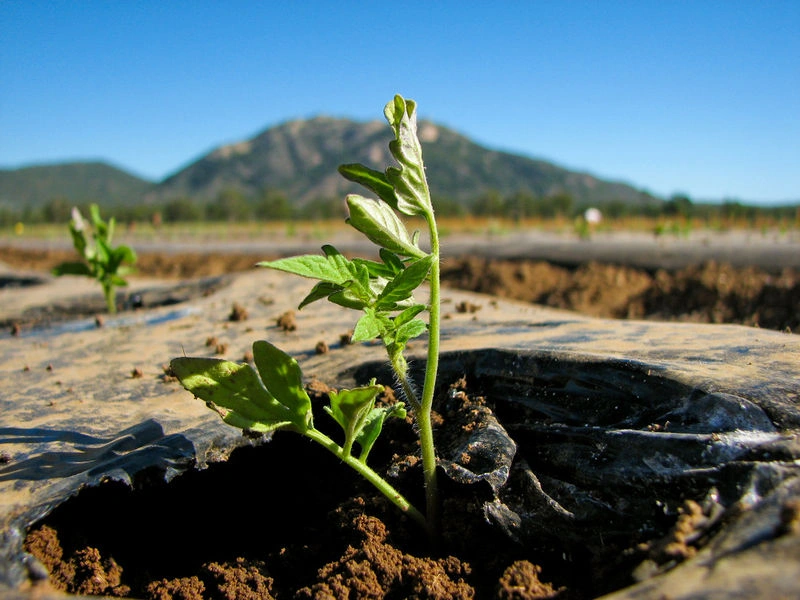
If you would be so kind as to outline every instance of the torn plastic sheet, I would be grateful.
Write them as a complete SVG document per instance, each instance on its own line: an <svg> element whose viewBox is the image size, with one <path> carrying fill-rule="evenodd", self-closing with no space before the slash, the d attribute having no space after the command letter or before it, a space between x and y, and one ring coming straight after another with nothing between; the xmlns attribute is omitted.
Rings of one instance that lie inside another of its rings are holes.
<svg viewBox="0 0 800 600"><path fill-rule="evenodd" d="M751 512L779 489L794 489L800 481L800 436L792 429L779 429L774 422L796 423L800 413L791 396L764 395L756 379L742 390L720 391L702 380L697 384L659 367L637 362L541 353L487 350L443 355L440 367L442 385L465 376L469 392L484 395L489 406L472 412L476 425L446 436L447 443L438 447L440 465L447 476L461 484L488 483L494 496L484 504L485 519L525 548L588 548L599 556L610 542L651 539L674 523L687 500L695 501L704 514L686 543L704 543L724 530L734 537L739 515ZM775 537L775 521L764 520L757 534L750 522L747 536ZM656 565L639 573L658 574L666 567ZM457 399L450 389L443 413ZM784 381L786 388L797 387L797 381ZM771 380L768 385L781 386L781 381ZM441 429L454 425L446 420Z"/></svg>

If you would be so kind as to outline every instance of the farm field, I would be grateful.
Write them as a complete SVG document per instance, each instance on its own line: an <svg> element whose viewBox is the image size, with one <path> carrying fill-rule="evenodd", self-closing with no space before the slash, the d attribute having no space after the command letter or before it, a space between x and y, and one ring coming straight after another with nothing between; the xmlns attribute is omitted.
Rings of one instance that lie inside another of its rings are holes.
<svg viewBox="0 0 800 600"><path fill-rule="evenodd" d="M800 240L792 231L693 231L687 236L656 236L644 229L596 231L587 241L569 230L501 226L447 232L443 271L444 385L457 392L458 405L436 408L456 427L439 432L460 461L462 419L491 406L518 445L518 456L539 471L562 479L588 499L612 490L628 512L617 522L590 501L575 524L554 514L528 520L524 554L484 521L485 491L449 481L447 548L459 560L428 557L409 525L368 488L287 435L253 447L189 394L163 368L170 357L199 355L246 361L253 339L274 339L295 356L320 385L353 386L353 365L366 365L358 377L384 376L373 345L343 342L353 321L327 301L296 313L296 330L280 323L313 284L253 265L260 260L300 252L317 253L324 239L352 255L371 251L341 226L310 224L305 228L243 226L125 231L117 239L137 248L139 272L117 296L120 313L101 322L103 295L89 278L52 278L50 268L75 256L61 233L29 232L0 242L0 366L14 388L6 391L5 465L0 468L4 518L11 519L20 503L60 505L30 531L25 543L54 572L66 575L85 544L102 549L91 568L109 574L103 590L78 577L64 582L65 589L144 596L150 588L190 592L213 577L278 594L321 597L364 557L348 548L389 561L369 568L421 586L449 585L445 597L489 597L496 589L543 585L545 592L568 588L570 598L588 598L618 589L624 598L638 564L656 570L675 561L660 549L671 542L684 512L695 506L699 537L680 550L688 557L713 547L702 527L706 517L738 502L742 472L736 459L716 465L706 457L709 435L694 419L699 414L724 415L722 430L781 427L776 439L796 439L796 368L798 329ZM244 540L230 527L200 526L209 505L226 507L234 496L245 515L294 507L285 530L247 528ZM649 466L664 450L711 476L711 483L671 470L659 485L638 485L638 456ZM750 571L731 565L715 568L716 578L746 577L791 589L796 583L763 576L778 560L766 543L750 548ZM412 465L414 447L403 422L387 429L387 447L379 465ZM285 484L305 458L319 462L327 492ZM282 494L253 494L249 474L265 466ZM505 399L510 395L545 407L543 415L567 415L581 433ZM513 492L527 480L519 469L502 501L521 514L530 509ZM560 447L580 453L591 447L590 462L578 469L559 464ZM27 431L79 432L81 444L28 436ZM771 474L772 446L762 450L753 434L757 468ZM689 560L671 579L643 581L667 591L694 568ZM625 485L609 487L604 478L591 481L600 463ZM122 470L133 475L135 490L106 479ZM155 475L162 464L183 473L169 484ZM766 537L781 527L766 515L757 523ZM597 462L592 462L597 447L625 435ZM301 518L310 537L299 537L290 525ZM705 496L710 483L723 486L724 496ZM208 470L188 469L195 460L209 462ZM743 535L732 520L724 535ZM732 397L747 412L729 412ZM549 441L534 443L534 425ZM800 455L794 446L780 449L789 457ZM422 345L414 345L415 363L420 365ZM250 314L235 318L237 303ZM708 325L704 323L740 323L748 327ZM726 434L715 443L728 451Z"/></svg>
<svg viewBox="0 0 800 600"><path fill-rule="evenodd" d="M514 223L496 220L465 219L443 223L443 279L446 286L578 312L595 317L647 319L711 323L735 323L793 332L800 331L800 230L731 228L727 230L697 229L681 235L654 233L654 222L632 221L607 225L582 240L564 221ZM131 279L194 279L246 271L258 261L301 253L317 253L324 239L351 255L366 255L373 250L341 222L300 223L170 225L157 230L149 226L129 228L118 236L119 241L133 246L139 255L136 275ZM62 228L42 226L19 236L0 237L0 261L7 269L47 273L55 264L72 259L74 253Z"/></svg>

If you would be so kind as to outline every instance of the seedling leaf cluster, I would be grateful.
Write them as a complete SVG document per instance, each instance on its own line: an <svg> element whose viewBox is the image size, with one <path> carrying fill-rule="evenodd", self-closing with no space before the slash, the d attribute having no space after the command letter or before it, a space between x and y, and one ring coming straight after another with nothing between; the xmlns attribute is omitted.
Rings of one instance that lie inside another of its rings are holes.
<svg viewBox="0 0 800 600"><path fill-rule="evenodd" d="M360 312L352 334L352 342L382 341L419 433L428 509L424 515L365 463L388 417L406 418L406 403L376 406L376 400L385 388L373 380L366 386L331 393L325 411L342 429L343 439L341 445L315 428L310 399L302 387L302 376L297 361L266 341L254 342L253 351L254 368L212 358L178 358L171 361L172 369L184 386L220 414L227 423L249 432L268 433L281 429L294 431L318 442L364 476L399 507L434 533L437 516L436 460L431 420L431 410L438 365L439 343L439 240L416 127L416 104L397 95L383 110L395 138L388 147L398 164L381 172L359 164L342 165L339 173L377 195L377 200L354 194L346 198L349 214L346 222L379 247L378 260L346 257L331 245L323 245L321 254L297 256L258 263L263 266L317 281L298 305L301 309L321 299ZM410 341L428 332L428 357L421 397L410 380L404 351ZM420 247L418 231L409 232L401 216L423 218L429 230L430 250ZM420 302L414 294L426 281L430 287L427 302ZM427 311L429 319L420 318Z"/></svg>
<svg viewBox="0 0 800 600"><path fill-rule="evenodd" d="M133 249L125 245L113 246L112 241L115 229L115 220L113 216L106 222L101 218L99 208L96 204L91 204L90 209L92 244L87 237L88 227L78 208L73 208L69 228L75 250L83 260L64 262L55 267L52 272L55 276L76 275L91 277L100 283L109 313L116 313L115 289L120 286L128 286L127 281L124 277L133 271L132 266L138 259Z"/></svg>

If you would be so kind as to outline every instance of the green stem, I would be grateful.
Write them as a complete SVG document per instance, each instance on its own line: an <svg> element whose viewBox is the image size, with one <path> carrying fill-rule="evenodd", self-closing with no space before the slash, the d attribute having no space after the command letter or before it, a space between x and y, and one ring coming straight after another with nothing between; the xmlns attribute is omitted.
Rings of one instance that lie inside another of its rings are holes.
<svg viewBox="0 0 800 600"><path fill-rule="evenodd" d="M432 532L438 531L439 498L436 469L437 467L431 415L438 369L440 344L440 255L438 231L432 211L426 215L431 237L431 254L435 257L430 270L429 330L428 355L420 409L417 413L426 496L428 529Z"/></svg>
<svg viewBox="0 0 800 600"><path fill-rule="evenodd" d="M412 406L415 411L419 411L420 407L420 402L412 385L408 378L408 365L401 353L397 353L393 356L389 351L391 365L399 382L406 399Z"/></svg>
<svg viewBox="0 0 800 600"><path fill-rule="evenodd" d="M342 447L325 434L313 428L311 428L301 433L323 446L357 472L368 481L402 511L422 526L427 527L428 523L424 515L417 509L391 485L387 482L377 473L360 460L350 455L346 455Z"/></svg>
<svg viewBox="0 0 800 600"><path fill-rule="evenodd" d="M103 291L105 298L109 314L116 314L116 300L114 291L114 287L111 285L103 284Z"/></svg>

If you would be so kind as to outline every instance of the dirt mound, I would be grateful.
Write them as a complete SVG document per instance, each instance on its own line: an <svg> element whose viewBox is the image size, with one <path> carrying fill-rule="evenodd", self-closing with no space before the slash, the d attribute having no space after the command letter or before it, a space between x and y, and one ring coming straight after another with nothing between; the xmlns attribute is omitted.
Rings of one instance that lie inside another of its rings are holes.
<svg viewBox="0 0 800 600"><path fill-rule="evenodd" d="M754 267L736 268L729 265L710 262L673 271L662 269L652 272L637 268L591 262L572 269L538 261L502 260L471 257L451 261L443 265L442 277L446 285L463 289L575 311L596 317L650 319L707 323L734 323L800 333L800 274L794 269L785 269L777 276Z"/></svg>
<svg viewBox="0 0 800 600"><path fill-rule="evenodd" d="M620 265L589 262L574 268L534 260L463 257L446 260L442 269L443 283L448 286L575 311L596 317L650 319L707 323L734 323L800 333L800 272L787 267L776 275L755 267L738 268L712 261L672 271L664 269L653 271ZM236 253L141 253L136 267L140 276L176 279L206 277L252 269L258 261L273 258L268 256ZM2 247L0 251L0 261L16 268L47 271L60 262L74 258L72 251Z"/></svg>

